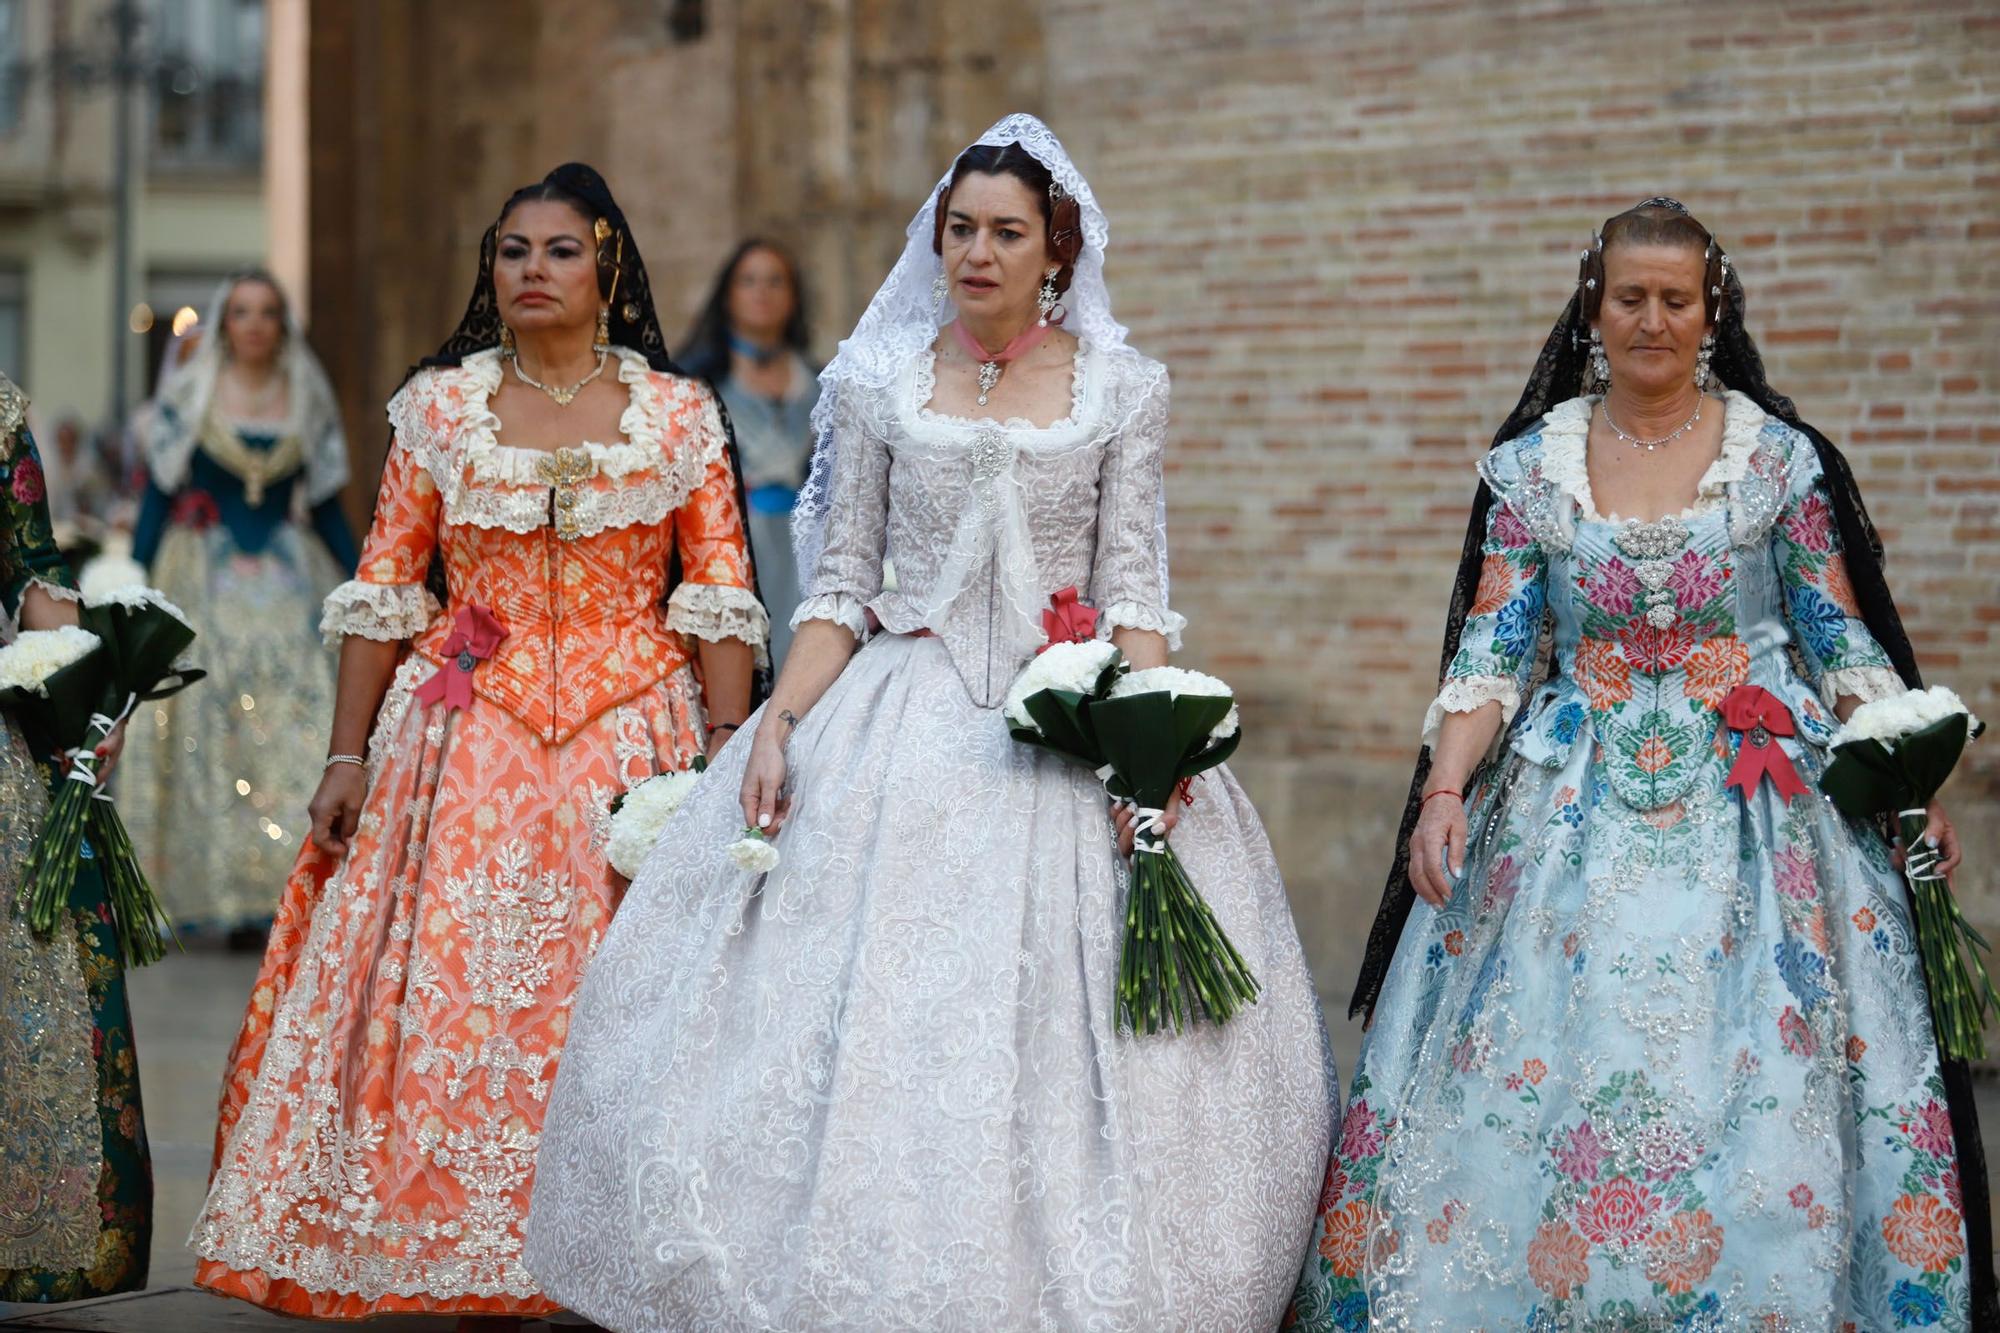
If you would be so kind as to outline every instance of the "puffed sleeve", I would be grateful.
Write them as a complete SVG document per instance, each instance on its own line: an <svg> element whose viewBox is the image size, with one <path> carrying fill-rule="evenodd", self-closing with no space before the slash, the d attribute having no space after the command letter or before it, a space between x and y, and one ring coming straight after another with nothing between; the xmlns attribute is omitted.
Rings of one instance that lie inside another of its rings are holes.
<svg viewBox="0 0 2000 1333"><path fill-rule="evenodd" d="M828 504L822 548L802 588L803 598L792 620L794 628L812 620L826 620L845 627L859 640L868 636L864 607L881 594L888 508L890 456L885 430L865 408L866 391L851 386L840 389L840 398L832 410L829 438L836 444L835 459L828 485Z"/></svg>
<svg viewBox="0 0 2000 1333"><path fill-rule="evenodd" d="M1470 713L1496 700L1501 705L1503 726L1518 712L1533 667L1546 603L1546 557L1521 512L1520 465L1512 446L1502 446L1485 462L1486 479L1494 494L1487 516L1478 587L1438 695L1428 709L1422 730L1425 745L1435 745L1446 713Z"/></svg>
<svg viewBox="0 0 2000 1333"><path fill-rule="evenodd" d="M1830 708L1845 694L1866 701L1902 694L1906 686L1866 625L1851 584L1826 481L1815 449L1803 438L1794 441L1785 503L1771 529L1772 553L1783 589L1786 618L1809 678Z"/></svg>
<svg viewBox="0 0 2000 1333"><path fill-rule="evenodd" d="M752 590L751 570L734 463L712 395L704 388L706 399L700 427L713 442L707 448L715 455L699 488L682 504L675 517L676 538L683 576L668 599L668 623L672 629L710 642L734 638L755 648L769 643L768 614Z"/></svg>
<svg viewBox="0 0 2000 1333"><path fill-rule="evenodd" d="M338 586L325 601L321 623L322 637L332 645L348 634L380 641L410 640L423 631L441 609L425 584L438 540L441 494L435 478L400 435L393 441L380 485L374 517L353 579Z"/></svg>
<svg viewBox="0 0 2000 1333"><path fill-rule="evenodd" d="M55 544L47 501L45 475L35 441L24 419L26 400L14 386L0 378L0 462L0 485L4 485L7 530L0 581L0 606L9 625L18 624L21 604L30 586L38 584L58 599L76 601L75 583L67 563Z"/></svg>
<svg viewBox="0 0 2000 1333"><path fill-rule="evenodd" d="M1119 627L1162 633L1176 650L1187 621L1167 606L1166 563L1160 517L1163 492L1163 461L1169 418L1169 380L1164 366L1144 361L1122 421L1107 443L1100 478L1096 558L1092 569L1090 599L1100 612L1098 631L1103 638Z"/></svg>

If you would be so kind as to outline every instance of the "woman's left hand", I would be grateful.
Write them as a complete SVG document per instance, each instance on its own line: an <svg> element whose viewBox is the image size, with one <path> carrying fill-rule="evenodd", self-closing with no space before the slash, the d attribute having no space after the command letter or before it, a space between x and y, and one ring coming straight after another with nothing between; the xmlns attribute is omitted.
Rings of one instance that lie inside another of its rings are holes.
<svg viewBox="0 0 2000 1333"><path fill-rule="evenodd" d="M1118 844L1121 855L1131 856L1134 847L1136 832L1136 804L1120 799L1113 799L1112 804L1112 814L1118 837ZM1176 794L1169 801L1163 813L1164 835L1171 833L1179 821L1184 803Z"/></svg>
<svg viewBox="0 0 2000 1333"><path fill-rule="evenodd" d="M1962 849L1954 827L1941 802L1933 800L1927 808L1927 825L1924 837L1927 844L1938 855L1934 873L1944 876L1948 880L1962 859ZM1898 844L1894 852L1894 862L1899 870L1905 862L1905 849Z"/></svg>
<svg viewBox="0 0 2000 1333"><path fill-rule="evenodd" d="M126 738L127 720L120 720L105 740L96 747L95 752L98 758L97 777L100 784L109 779L122 753Z"/></svg>

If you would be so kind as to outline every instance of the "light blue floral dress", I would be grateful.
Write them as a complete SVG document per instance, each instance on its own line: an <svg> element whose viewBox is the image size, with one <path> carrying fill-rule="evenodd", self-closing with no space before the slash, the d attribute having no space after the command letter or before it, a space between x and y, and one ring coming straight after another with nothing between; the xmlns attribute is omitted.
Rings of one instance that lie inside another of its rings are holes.
<svg viewBox="0 0 2000 1333"><path fill-rule="evenodd" d="M1599 516L1583 462L1593 400L1571 400L1480 465L1493 495L1479 592L1431 719L1499 699L1512 726L1466 800L1473 845L1447 908L1415 907L1396 951L1356 1071L1289 1328L1304 1329L1967 1329L1966 1241L1955 1149L1903 886L1878 835L1844 819L1816 793L1837 695L1882 696L1902 688L1856 609L1816 452L1804 435L1729 394L1722 452L1686 514L1643 525ZM1813 792L1786 803L1766 780L1749 798L1724 784L1742 739L1721 722L1721 700L1739 685L1761 686L1790 708L1798 735L1778 742ZM1531 685L1543 622L1553 625L1553 667L1546 685Z"/></svg>

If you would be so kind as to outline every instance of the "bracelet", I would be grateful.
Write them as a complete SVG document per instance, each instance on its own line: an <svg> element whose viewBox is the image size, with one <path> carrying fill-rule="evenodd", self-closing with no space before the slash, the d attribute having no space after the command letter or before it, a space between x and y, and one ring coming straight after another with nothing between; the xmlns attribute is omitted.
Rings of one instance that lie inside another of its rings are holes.
<svg viewBox="0 0 2000 1333"><path fill-rule="evenodd" d="M330 769L337 764L349 764L366 769L368 765L365 756L350 754L331 754L325 761L324 769Z"/></svg>
<svg viewBox="0 0 2000 1333"><path fill-rule="evenodd" d="M1440 789L1423 797L1420 807L1427 806L1431 800L1441 796L1447 796L1463 800L1463 793L1459 791L1450 789Z"/></svg>
<svg viewBox="0 0 2000 1333"><path fill-rule="evenodd" d="M711 738L719 734L727 732L733 732L739 729L741 724L735 723L711 724L707 729L708 733Z"/></svg>

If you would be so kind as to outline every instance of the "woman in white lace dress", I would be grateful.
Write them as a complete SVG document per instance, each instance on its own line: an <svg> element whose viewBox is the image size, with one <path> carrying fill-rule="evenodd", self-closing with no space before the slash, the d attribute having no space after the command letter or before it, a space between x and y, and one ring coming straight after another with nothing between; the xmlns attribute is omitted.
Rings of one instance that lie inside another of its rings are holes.
<svg viewBox="0 0 2000 1333"><path fill-rule="evenodd" d="M1168 608L1160 509L1168 392L1165 368L1125 347L1102 281L1106 225L1088 187L1041 122L1013 115L970 148L913 220L905 253L825 377L813 474L794 524L806 586L793 650L769 705L723 753L649 857L580 992L540 1154L525 1262L555 1299L617 1330L1257 1330L1275 1327L1303 1251L1332 1114L1334 1077L1317 1006L1272 853L1246 796L1223 769L1199 782L1173 836L1183 860L1264 987L1259 1002L1222 1027L1138 1039L1116 1030L1114 983L1122 931L1123 863L1103 793L1087 772L1012 741L998 705L1037 645L1050 593L1075 584L1135 665L1161 664L1183 621ZM783 864L761 878L736 868L724 851L748 819L778 831ZM1068 306L1065 330L1040 328L1036 298L1046 286Z"/></svg>

